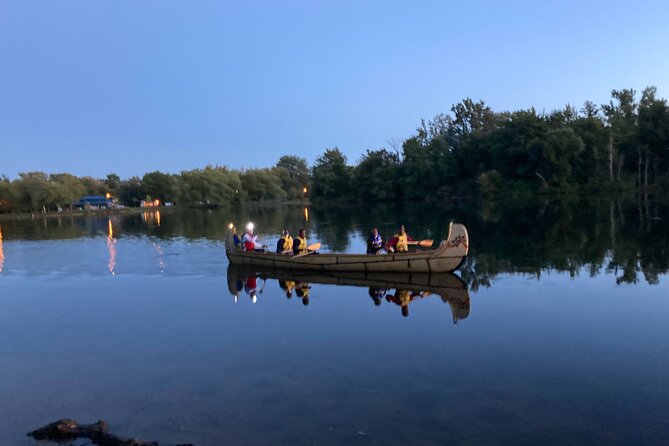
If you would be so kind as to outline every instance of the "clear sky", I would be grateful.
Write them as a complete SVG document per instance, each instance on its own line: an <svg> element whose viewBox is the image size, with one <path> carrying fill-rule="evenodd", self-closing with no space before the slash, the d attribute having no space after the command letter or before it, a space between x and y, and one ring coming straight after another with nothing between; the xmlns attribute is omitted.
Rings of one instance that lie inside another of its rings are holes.
<svg viewBox="0 0 669 446"><path fill-rule="evenodd" d="M532 107L547 111L569 102L579 105L587 99L600 103L607 101L611 89L657 86L661 96L669 95L669 2L663 1L372 1L294 1L44 0L0 0L0 173L14 177L24 171L68 172L101 177L112 171L126 177L154 170L173 172L214 163L238 167L272 166L281 154L299 154L311 162L326 148L338 146L355 162L365 150L383 147L412 135L421 118L430 118L465 97L484 100L496 110Z"/></svg>

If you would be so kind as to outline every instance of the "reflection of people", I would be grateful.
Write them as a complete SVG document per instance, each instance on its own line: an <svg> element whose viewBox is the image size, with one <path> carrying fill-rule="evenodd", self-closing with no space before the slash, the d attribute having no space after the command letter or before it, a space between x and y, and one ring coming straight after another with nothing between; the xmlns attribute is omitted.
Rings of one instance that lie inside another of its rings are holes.
<svg viewBox="0 0 669 446"><path fill-rule="evenodd" d="M264 287L264 281L263 286L259 291L257 288L257 276L255 273L251 273L246 279L244 285L244 289L249 296L252 302L255 303L257 302L257 295L258 293L262 294Z"/></svg>
<svg viewBox="0 0 669 446"><path fill-rule="evenodd" d="M380 306L383 298L386 293L386 290L380 288L370 287L368 292L373 301L375 306Z"/></svg>
<svg viewBox="0 0 669 446"><path fill-rule="evenodd" d="M288 229L283 229L282 237L278 240L277 244L276 253L283 254L292 254L293 250L293 240Z"/></svg>
<svg viewBox="0 0 669 446"><path fill-rule="evenodd" d="M295 239L293 246L293 254L304 254L308 252L307 248L308 244L305 230L300 228L298 235Z"/></svg>
<svg viewBox="0 0 669 446"><path fill-rule="evenodd" d="M404 225L401 225L398 233L393 236L389 241L386 246L387 252L408 252L408 242L415 240L407 234L406 230Z"/></svg>
<svg viewBox="0 0 669 446"><path fill-rule="evenodd" d="M236 303L242 290L244 289L244 284L240 277L235 281L234 294L233 292L234 298L234 302Z"/></svg>
<svg viewBox="0 0 669 446"><path fill-rule="evenodd" d="M401 312L404 317L407 317L409 314L409 304L414 300L419 297L423 297L423 294L419 292L412 292L408 290L403 290L397 289L394 295L386 295L386 301L394 303L401 307Z"/></svg>
<svg viewBox="0 0 669 446"><path fill-rule="evenodd" d="M296 289L295 289L297 297L301 298L302 302L305 306L309 305L309 289L311 288L308 283L304 282L299 282L301 283L296 284Z"/></svg>
<svg viewBox="0 0 669 446"><path fill-rule="evenodd" d="M383 247L383 240L377 228L373 228L367 241L367 247L366 254L379 254Z"/></svg>
<svg viewBox="0 0 669 446"><path fill-rule="evenodd" d="M279 285L281 289L285 292L287 298L289 299L292 297L293 289L294 291L296 285L294 281L290 280L279 280Z"/></svg>

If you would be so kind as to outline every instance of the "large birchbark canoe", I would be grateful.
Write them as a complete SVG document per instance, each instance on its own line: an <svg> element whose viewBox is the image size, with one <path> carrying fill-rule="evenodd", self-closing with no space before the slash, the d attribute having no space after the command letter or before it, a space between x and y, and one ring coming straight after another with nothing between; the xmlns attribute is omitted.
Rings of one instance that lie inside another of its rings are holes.
<svg viewBox="0 0 669 446"><path fill-rule="evenodd" d="M469 242L467 230L463 224L450 223L449 228L449 235L436 249L424 251L401 253L393 253L377 255L333 253L324 253L299 256L284 255L271 252L246 252L235 247L233 239L233 230L231 230L226 243L226 254L231 264L271 268L277 268L297 270L313 270L325 272L336 271L363 272L382 272L439 273L455 271L461 266L468 252Z"/></svg>

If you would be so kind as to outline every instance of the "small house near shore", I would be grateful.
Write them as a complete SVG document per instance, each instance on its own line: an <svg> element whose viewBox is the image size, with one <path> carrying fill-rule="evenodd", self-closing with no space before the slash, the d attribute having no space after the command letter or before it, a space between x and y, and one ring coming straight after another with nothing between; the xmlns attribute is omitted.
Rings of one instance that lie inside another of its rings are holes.
<svg viewBox="0 0 669 446"><path fill-rule="evenodd" d="M80 198L78 202L74 203L74 207L78 209L92 208L103 209L113 208L117 207L117 203L110 197L93 195L91 196L85 196Z"/></svg>

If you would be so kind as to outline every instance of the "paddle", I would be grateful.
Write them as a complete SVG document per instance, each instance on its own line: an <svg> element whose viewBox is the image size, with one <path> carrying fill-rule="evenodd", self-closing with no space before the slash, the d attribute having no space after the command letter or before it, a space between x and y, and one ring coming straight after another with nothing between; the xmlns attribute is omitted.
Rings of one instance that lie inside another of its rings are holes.
<svg viewBox="0 0 669 446"><path fill-rule="evenodd" d="M435 240L431 240L427 239L428 240L414 241L408 241L407 244L410 245L418 245L422 247L430 247L433 245L434 241Z"/></svg>
<svg viewBox="0 0 669 446"><path fill-rule="evenodd" d="M319 242L307 246L307 252L302 253L294 255L293 258L296 258L309 255L313 253L321 247L321 243Z"/></svg>

